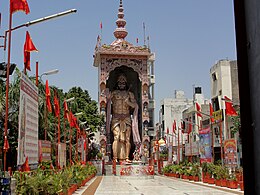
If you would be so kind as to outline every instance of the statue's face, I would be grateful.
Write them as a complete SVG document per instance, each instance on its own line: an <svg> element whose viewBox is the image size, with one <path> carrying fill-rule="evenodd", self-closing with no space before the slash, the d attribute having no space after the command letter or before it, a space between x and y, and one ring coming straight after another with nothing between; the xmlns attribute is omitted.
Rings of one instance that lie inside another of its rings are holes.
<svg viewBox="0 0 260 195"><path fill-rule="evenodd" d="M125 76L124 75L120 75L118 78L118 87L120 90L124 90L126 87L126 85L127 81Z"/></svg>

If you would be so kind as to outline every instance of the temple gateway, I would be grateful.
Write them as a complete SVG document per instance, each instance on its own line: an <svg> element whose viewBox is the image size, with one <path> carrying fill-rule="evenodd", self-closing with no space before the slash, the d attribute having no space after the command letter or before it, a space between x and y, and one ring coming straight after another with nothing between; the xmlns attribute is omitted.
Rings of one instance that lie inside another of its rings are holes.
<svg viewBox="0 0 260 195"><path fill-rule="evenodd" d="M115 40L110 44L101 44L100 38L98 38L94 56L94 66L98 68L98 89L100 114L104 115L105 123L101 130L101 136L100 143L102 153L111 160L122 161L129 161L133 160L135 151L144 152L149 156L150 144L150 136L154 136L154 111L155 107L154 98L154 55L146 45L142 46L136 46L126 40L128 32L125 27L126 23L124 16L122 0L120 2L118 13L118 18L116 22L117 27L114 32Z"/></svg>

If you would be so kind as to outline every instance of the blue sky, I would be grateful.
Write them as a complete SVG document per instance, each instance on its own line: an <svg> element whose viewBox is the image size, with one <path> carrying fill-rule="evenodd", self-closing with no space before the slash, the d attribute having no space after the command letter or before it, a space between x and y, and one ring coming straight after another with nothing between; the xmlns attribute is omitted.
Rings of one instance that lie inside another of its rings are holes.
<svg viewBox="0 0 260 195"><path fill-rule="evenodd" d="M126 28L128 32L127 41L136 44L136 38L140 39L138 45L143 45L143 21L146 26L146 35L150 37L150 48L156 54L155 69L156 83L155 87L156 111L156 120L160 102L163 98L174 97L174 90L183 90L188 98L192 98L192 85L201 86L206 98L210 98L210 80L209 71L211 66L220 59L236 59L235 38L233 6L232 0L148 0L123 0L124 12L127 23ZM32 20L64 11L73 8L77 9L77 13L55 19L25 28L18 29L12 32L11 62L16 63L21 70L23 66L23 46L25 39L25 32L28 30L36 47L40 51L31 53L31 71L29 75L35 75L35 62L39 60L39 74L57 68L61 71L56 75L43 77L44 82L47 78L50 85L54 85L62 89L66 92L73 86L79 86L89 91L91 98L97 100L98 75L97 68L93 67L93 55L97 37L100 32L100 21L103 25L102 36L102 43L110 44L115 40L113 33L116 27L115 23L117 16L119 0L27 0L31 13L26 15L22 12L13 13L13 27ZM0 30L0 36L8 29L9 0L1 0L0 11L2 15L2 22ZM1 48L0 61L7 61L7 54ZM4 43L0 39L0 44Z"/></svg>

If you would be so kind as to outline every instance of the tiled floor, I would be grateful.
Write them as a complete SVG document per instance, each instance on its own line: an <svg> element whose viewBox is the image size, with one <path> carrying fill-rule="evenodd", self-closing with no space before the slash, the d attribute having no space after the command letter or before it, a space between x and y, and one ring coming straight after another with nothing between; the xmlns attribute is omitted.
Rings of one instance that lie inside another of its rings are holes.
<svg viewBox="0 0 260 195"><path fill-rule="evenodd" d="M221 187L218 189L210 187L208 184L203 185L200 181L199 185L192 182L188 182L177 179L168 178L163 176L155 176L154 179L141 179L137 177L135 178L121 178L118 176L104 176L99 186L96 191L95 195L106 195L104 194L121 195L127 194L136 195L178 195L223 195L240 194L244 194L239 189L235 190L223 191Z"/></svg>

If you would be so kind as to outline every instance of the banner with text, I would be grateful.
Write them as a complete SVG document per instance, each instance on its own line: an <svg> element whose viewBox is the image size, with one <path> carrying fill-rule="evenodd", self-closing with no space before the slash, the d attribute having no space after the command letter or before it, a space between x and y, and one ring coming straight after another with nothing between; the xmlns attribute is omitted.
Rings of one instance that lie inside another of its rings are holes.
<svg viewBox="0 0 260 195"><path fill-rule="evenodd" d="M38 88L29 79L25 74L21 73L20 88L20 103L19 112L18 145L18 151L17 164L18 166L24 164L27 156L28 158L31 168L37 167L38 161Z"/></svg>
<svg viewBox="0 0 260 195"><path fill-rule="evenodd" d="M49 141L43 140L39 140L39 158L41 162L51 161L51 142Z"/></svg>
<svg viewBox="0 0 260 195"><path fill-rule="evenodd" d="M58 161L59 161L58 163L61 168L67 167L66 166L66 145L65 143L62 143L58 144Z"/></svg>

